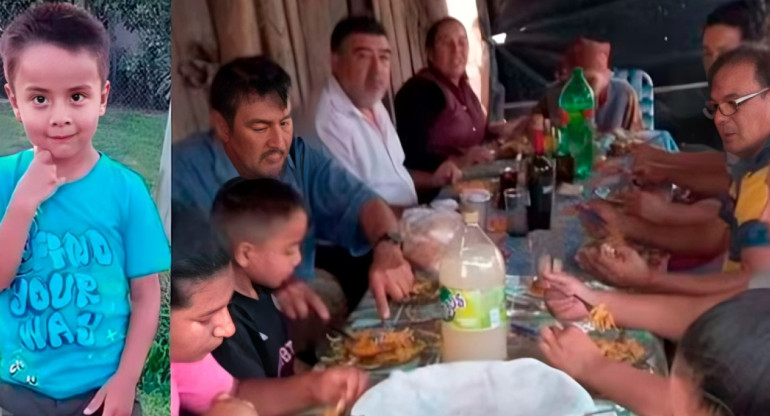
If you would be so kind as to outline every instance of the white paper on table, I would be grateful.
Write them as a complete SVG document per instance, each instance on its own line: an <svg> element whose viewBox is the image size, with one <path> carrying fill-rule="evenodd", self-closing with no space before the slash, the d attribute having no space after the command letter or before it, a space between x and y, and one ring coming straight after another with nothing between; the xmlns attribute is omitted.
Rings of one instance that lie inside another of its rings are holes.
<svg viewBox="0 0 770 416"><path fill-rule="evenodd" d="M535 359L526 358L504 362L496 361L447 363L425 367L406 373L398 371L363 395L352 409L351 416L384 416L388 415L409 416L466 416L484 415L489 416L576 416L595 411L594 403L589 393L565 373L550 367Z"/></svg>

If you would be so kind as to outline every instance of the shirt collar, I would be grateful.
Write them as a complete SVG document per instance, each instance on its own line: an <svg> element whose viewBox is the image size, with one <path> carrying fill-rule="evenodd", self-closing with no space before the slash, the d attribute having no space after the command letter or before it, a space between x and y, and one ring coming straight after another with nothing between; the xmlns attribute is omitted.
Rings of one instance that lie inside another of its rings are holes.
<svg viewBox="0 0 770 416"><path fill-rule="evenodd" d="M329 77L328 84L328 88L330 95L330 100L331 104L336 110L346 114L354 114L363 117L363 113L354 105L334 75Z"/></svg>
<svg viewBox="0 0 770 416"><path fill-rule="evenodd" d="M765 142L762 148L756 156L745 159L740 159L733 167L733 175L734 180L739 181L747 174L750 174L760 170L770 165L770 136L765 141Z"/></svg>

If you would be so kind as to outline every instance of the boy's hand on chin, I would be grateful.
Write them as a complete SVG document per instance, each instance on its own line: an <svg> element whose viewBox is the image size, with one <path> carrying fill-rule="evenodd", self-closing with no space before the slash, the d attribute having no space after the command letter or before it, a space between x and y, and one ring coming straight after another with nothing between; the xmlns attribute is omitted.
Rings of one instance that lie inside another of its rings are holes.
<svg viewBox="0 0 770 416"><path fill-rule="evenodd" d="M34 157L27 170L21 179L17 188L16 193L22 200L34 206L35 209L47 199L54 194L58 187L64 183L66 179L57 175L57 167L53 161L52 154L47 150L34 146Z"/></svg>
<svg viewBox="0 0 770 416"><path fill-rule="evenodd" d="M131 416L133 411L137 381L118 372L99 390L83 412L84 416L93 414L103 406L102 416Z"/></svg>
<svg viewBox="0 0 770 416"><path fill-rule="evenodd" d="M290 319L294 320L308 318L312 312L325 321L330 320L330 313L324 302L312 288L302 281L292 277L272 294L278 304L278 308Z"/></svg>

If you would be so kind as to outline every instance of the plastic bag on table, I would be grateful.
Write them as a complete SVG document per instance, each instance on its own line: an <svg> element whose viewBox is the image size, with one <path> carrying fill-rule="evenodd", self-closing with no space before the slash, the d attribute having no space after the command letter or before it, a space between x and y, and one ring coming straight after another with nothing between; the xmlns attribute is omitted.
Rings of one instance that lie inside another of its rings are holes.
<svg viewBox="0 0 770 416"><path fill-rule="evenodd" d="M400 226L403 238L403 251L405 258L409 261L418 269L431 273L438 273L438 264L445 248L457 232L463 228L462 216L456 212L420 207L405 210L401 219Z"/></svg>

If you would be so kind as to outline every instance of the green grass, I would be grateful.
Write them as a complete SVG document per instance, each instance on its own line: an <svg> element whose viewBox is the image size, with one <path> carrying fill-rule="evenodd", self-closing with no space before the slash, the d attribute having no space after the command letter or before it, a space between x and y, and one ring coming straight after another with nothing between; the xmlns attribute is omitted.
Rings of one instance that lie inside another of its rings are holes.
<svg viewBox="0 0 770 416"><path fill-rule="evenodd" d="M160 158L167 119L167 113L148 113L112 107L108 107L106 114L101 118L94 140L94 147L142 175L149 187L153 190L158 178ZM170 407L169 332L169 273L162 273L160 277L162 290L162 299L159 329L149 353L137 392L145 416L168 416ZM15 118L10 105L6 102L0 102L0 131L2 135L0 142L0 155L11 154L30 147L22 126Z"/></svg>
<svg viewBox="0 0 770 416"><path fill-rule="evenodd" d="M167 113L150 113L113 107L108 106L106 114L101 118L93 142L96 149L119 161L143 176L153 190L157 179L162 145L167 119ZM0 142L0 154L10 154L31 147L24 133L22 125L15 119L10 105L6 102L0 102L0 131L2 135Z"/></svg>

